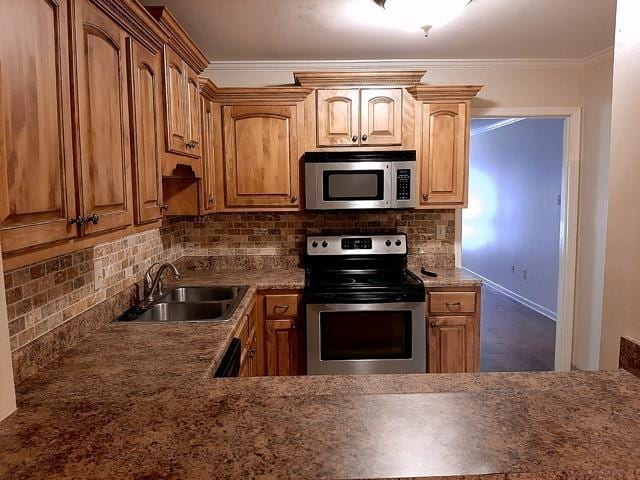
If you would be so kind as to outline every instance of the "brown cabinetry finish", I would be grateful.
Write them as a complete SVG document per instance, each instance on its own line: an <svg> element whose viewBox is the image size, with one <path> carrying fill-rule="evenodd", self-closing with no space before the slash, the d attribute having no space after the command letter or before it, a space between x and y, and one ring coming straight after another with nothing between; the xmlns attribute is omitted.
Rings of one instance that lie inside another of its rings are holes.
<svg viewBox="0 0 640 480"><path fill-rule="evenodd" d="M466 183L468 159L468 128L469 116L467 103L462 102L449 104L423 104L422 133L422 146L420 162L421 175L419 201L422 206L436 206L440 204L451 205L464 205L466 201Z"/></svg>
<svg viewBox="0 0 640 480"><path fill-rule="evenodd" d="M402 89L361 89L361 144L364 145L389 146L402 144Z"/></svg>
<svg viewBox="0 0 640 480"><path fill-rule="evenodd" d="M133 179L136 223L140 224L154 221L162 217L161 147L162 143L162 60L160 52L153 53L129 37L127 41L127 51L129 56L130 106Z"/></svg>
<svg viewBox="0 0 640 480"><path fill-rule="evenodd" d="M224 206L232 209L253 207L260 208L270 207L296 210L300 208L299 164L300 158L298 141L299 117L296 105L259 105L255 106L223 106L224 154L223 164L224 186Z"/></svg>
<svg viewBox="0 0 640 480"><path fill-rule="evenodd" d="M186 69L186 82L187 104L188 141L187 145L188 153L197 157L201 157L202 151L202 123L201 100L198 78L195 72L187 66Z"/></svg>
<svg viewBox="0 0 640 480"><path fill-rule="evenodd" d="M427 298L428 304L427 328L428 354L428 373L449 373L478 372L480 368L480 287L467 287L459 289L435 288L429 290Z"/></svg>
<svg viewBox="0 0 640 480"><path fill-rule="evenodd" d="M68 14L67 3L50 0L21 0L0 2L0 115L0 170L0 220L4 218L2 225L2 249L5 254L49 243L61 241L78 236L78 228L68 222L76 216L69 71Z"/></svg>
<svg viewBox="0 0 640 480"><path fill-rule="evenodd" d="M318 89L317 94L317 147L352 146L393 146L402 144L403 96L401 88L379 88L375 89Z"/></svg>
<svg viewBox="0 0 640 480"><path fill-rule="evenodd" d="M214 127L215 117L214 102L203 97L202 102L202 154L203 164L201 186L201 205L202 213L205 214L215 211L215 168Z"/></svg>
<svg viewBox="0 0 640 480"><path fill-rule="evenodd" d="M267 319L265 322L267 346L267 357L268 375L273 376L288 376L299 375L304 374L302 353L303 351L301 344L303 338L298 319Z"/></svg>
<svg viewBox="0 0 640 480"><path fill-rule="evenodd" d="M132 223L130 144L129 132L127 70L125 47L126 33L104 14L86 0L76 0L75 27L78 114L77 112L81 197L82 211L87 219L84 225L85 233L90 234L127 226Z"/></svg>

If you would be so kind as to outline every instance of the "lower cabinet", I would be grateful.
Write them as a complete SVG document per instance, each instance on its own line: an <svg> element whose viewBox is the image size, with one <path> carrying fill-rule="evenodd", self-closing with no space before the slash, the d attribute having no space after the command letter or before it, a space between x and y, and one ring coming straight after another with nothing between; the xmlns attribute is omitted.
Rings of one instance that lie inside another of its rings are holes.
<svg viewBox="0 0 640 480"><path fill-rule="evenodd" d="M464 290L458 288L454 291L445 289L434 289L429 291L428 296L427 340L428 344L428 373L454 373L479 372L480 366L480 288L469 288Z"/></svg>
<svg viewBox="0 0 640 480"><path fill-rule="evenodd" d="M265 351L265 363L264 374L271 376L281 376L304 375L306 371L306 341L304 325L304 317L302 313L301 302L302 297L299 291L273 291L260 295L260 304L262 308L262 313Z"/></svg>
<svg viewBox="0 0 640 480"><path fill-rule="evenodd" d="M249 313L245 314L239 329L238 337L241 342L241 356L240 377L246 377L257 376L260 374L257 367L257 360L259 351L257 343L257 319L256 302L255 298L249 307Z"/></svg>

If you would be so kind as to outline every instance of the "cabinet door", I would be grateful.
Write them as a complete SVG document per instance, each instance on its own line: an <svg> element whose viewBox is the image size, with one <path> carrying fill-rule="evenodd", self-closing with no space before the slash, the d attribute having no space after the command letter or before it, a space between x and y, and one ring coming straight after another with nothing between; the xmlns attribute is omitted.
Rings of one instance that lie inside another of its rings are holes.
<svg viewBox="0 0 640 480"><path fill-rule="evenodd" d="M461 316L448 316L446 317L428 317L429 327L428 341L429 363L429 373L455 373L472 372L477 370L475 363L475 317Z"/></svg>
<svg viewBox="0 0 640 480"><path fill-rule="evenodd" d="M76 22L78 114L81 178L81 197L84 216L95 219L85 223L85 232L89 234L126 226L132 223L130 145L128 113L127 70L125 47L125 32L95 7L86 0L77 0L76 5Z"/></svg>
<svg viewBox="0 0 640 480"><path fill-rule="evenodd" d="M266 320L265 323L267 342L266 341L267 357L267 372L269 376L289 376L302 374L303 370L301 364L302 360L301 341L301 336L296 319Z"/></svg>
<svg viewBox="0 0 640 480"><path fill-rule="evenodd" d="M197 74L187 67L186 71L187 73L187 120L188 130L187 153L196 157L200 157L202 153L202 137L201 132L202 128L201 111L201 98L199 90Z"/></svg>
<svg viewBox="0 0 640 480"><path fill-rule="evenodd" d="M129 59L129 75L131 100L130 109L132 143L132 160L134 187L135 215L138 224L154 221L162 217L161 207L162 201L161 161L162 129L162 92L161 88L162 60L160 53L154 54L130 38L126 40Z"/></svg>
<svg viewBox="0 0 640 480"><path fill-rule="evenodd" d="M421 205L436 205L440 204L461 205L465 203L465 189L468 159L468 111L466 102L453 104L423 104L422 144L421 157L420 201Z"/></svg>
<svg viewBox="0 0 640 480"><path fill-rule="evenodd" d="M359 145L359 135L360 101L358 89L319 89L317 93L317 143L319 147L344 146L350 146Z"/></svg>
<svg viewBox="0 0 640 480"><path fill-rule="evenodd" d="M402 145L402 89L363 89L361 92L361 145Z"/></svg>
<svg viewBox="0 0 640 480"><path fill-rule="evenodd" d="M68 20L67 3L50 0L1 1L0 4L0 110L0 183L0 219L5 218L2 224L2 251L6 253L78 236L78 228L68 223L76 214L71 119L69 68Z"/></svg>
<svg viewBox="0 0 640 480"><path fill-rule="evenodd" d="M249 348L248 357L249 366L248 371L248 376L254 377L259 375L258 363L258 359L257 354L258 356L257 341L255 334L252 338Z"/></svg>
<svg viewBox="0 0 640 480"><path fill-rule="evenodd" d="M187 147L189 132L189 126L187 123L188 101L186 93L186 66L184 62L172 48L165 46L165 77L166 119L166 139L168 151L181 154L187 153Z"/></svg>
<svg viewBox="0 0 640 480"><path fill-rule="evenodd" d="M224 169L226 192L226 207L299 207L299 160L296 106L224 106Z"/></svg>
<svg viewBox="0 0 640 480"><path fill-rule="evenodd" d="M214 104L210 100L202 99L202 138L203 142L202 149L203 168L201 184L201 208L204 213L209 213L215 210L215 160L214 137Z"/></svg>

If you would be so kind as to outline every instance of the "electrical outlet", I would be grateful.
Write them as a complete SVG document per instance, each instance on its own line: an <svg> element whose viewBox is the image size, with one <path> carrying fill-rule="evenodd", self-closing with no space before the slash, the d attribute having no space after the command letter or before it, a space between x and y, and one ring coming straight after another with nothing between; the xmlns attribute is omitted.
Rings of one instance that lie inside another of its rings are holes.
<svg viewBox="0 0 640 480"><path fill-rule="evenodd" d="M445 240L446 238L446 225L437 225L436 228L436 239L439 240Z"/></svg>
<svg viewBox="0 0 640 480"><path fill-rule="evenodd" d="M512 274L516 273L515 272L515 267L516 269L515 265L512 265L511 270Z"/></svg>

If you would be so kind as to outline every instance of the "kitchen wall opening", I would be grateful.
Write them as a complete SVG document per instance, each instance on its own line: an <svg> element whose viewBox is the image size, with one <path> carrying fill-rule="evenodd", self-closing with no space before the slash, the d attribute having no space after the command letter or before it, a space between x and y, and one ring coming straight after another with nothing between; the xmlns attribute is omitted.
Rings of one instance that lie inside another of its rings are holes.
<svg viewBox="0 0 640 480"><path fill-rule="evenodd" d="M565 122L564 118L521 117L517 118L475 118L471 123L469 190L469 208L462 212L461 266L485 279L482 301L481 371L545 371L554 369L558 312L559 308L558 287L559 282Z"/></svg>

